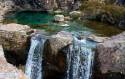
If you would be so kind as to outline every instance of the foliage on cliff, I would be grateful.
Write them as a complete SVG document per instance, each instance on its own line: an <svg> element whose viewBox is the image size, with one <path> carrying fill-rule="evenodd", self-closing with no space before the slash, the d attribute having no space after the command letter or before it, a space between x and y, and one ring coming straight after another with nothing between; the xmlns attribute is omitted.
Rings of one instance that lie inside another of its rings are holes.
<svg viewBox="0 0 125 79"><path fill-rule="evenodd" d="M81 7L79 8L83 11L88 11L95 14L103 13L107 13L113 15L111 16L118 18L116 17L120 17L124 15L125 13L125 7L123 6L121 6L113 4L108 4L97 1L87 1L83 2Z"/></svg>

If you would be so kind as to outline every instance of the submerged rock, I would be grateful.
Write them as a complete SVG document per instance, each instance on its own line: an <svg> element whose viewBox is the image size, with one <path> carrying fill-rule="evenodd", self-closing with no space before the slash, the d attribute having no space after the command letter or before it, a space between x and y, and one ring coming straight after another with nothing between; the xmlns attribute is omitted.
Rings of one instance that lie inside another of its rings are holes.
<svg viewBox="0 0 125 79"><path fill-rule="evenodd" d="M4 54L2 46L0 44L0 79L27 79L24 73L20 70L19 70L15 67L7 62L4 56Z"/></svg>
<svg viewBox="0 0 125 79"><path fill-rule="evenodd" d="M43 57L44 61L44 69L43 67L44 71L44 78L47 79L51 79L49 78L54 79L62 79L60 78L64 77L64 75L66 71L66 54L61 50L64 48L70 44L71 44L73 39L71 34L67 32L61 31L63 32L60 32L56 35L51 36L45 43L43 56L44 58Z"/></svg>
<svg viewBox="0 0 125 79"><path fill-rule="evenodd" d="M29 26L25 25L21 25L12 23L12 24L1 25L0 28L0 44L2 44L5 51L7 51L6 55L7 54L11 54L17 58L16 60L19 62L18 59L22 61L23 60L25 60L26 56L26 50L28 46L28 41L29 35L31 30Z"/></svg>
<svg viewBox="0 0 125 79"><path fill-rule="evenodd" d="M99 68L99 72L100 70L102 74L113 73L111 72L116 73L124 74L125 76L125 32L122 33L116 36L111 37L111 38L106 40L102 43L100 43L97 45L96 56L96 68ZM122 79L124 79L123 77Z"/></svg>

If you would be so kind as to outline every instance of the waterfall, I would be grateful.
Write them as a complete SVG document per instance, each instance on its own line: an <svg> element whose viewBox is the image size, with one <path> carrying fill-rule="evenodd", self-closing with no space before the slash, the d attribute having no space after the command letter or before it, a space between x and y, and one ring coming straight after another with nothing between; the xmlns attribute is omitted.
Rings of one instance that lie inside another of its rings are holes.
<svg viewBox="0 0 125 79"><path fill-rule="evenodd" d="M31 44L30 49L28 55L28 57L26 65L25 72L28 78L31 79L42 79L42 55L43 51L42 53L43 49L45 40L45 38L42 38L44 37L39 34L37 34L31 38Z"/></svg>
<svg viewBox="0 0 125 79"><path fill-rule="evenodd" d="M83 40L79 40L76 38L74 38L73 44L69 46L69 48L65 50L67 54L67 63L68 67L67 70L67 74L66 79L90 79L92 72L91 73L93 59L94 57L94 52L92 51L92 47L93 48L95 44L93 43L91 43L84 39Z"/></svg>

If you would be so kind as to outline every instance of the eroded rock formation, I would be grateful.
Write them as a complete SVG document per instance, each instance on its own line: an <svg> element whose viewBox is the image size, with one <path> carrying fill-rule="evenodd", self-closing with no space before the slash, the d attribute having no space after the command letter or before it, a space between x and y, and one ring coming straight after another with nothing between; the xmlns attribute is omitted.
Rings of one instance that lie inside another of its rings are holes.
<svg viewBox="0 0 125 79"><path fill-rule="evenodd" d="M15 67L7 62L5 56L4 58L4 54L2 46L0 44L0 79L27 79L24 73L20 70L19 70Z"/></svg>
<svg viewBox="0 0 125 79"><path fill-rule="evenodd" d="M26 50L28 46L28 36L29 38L28 32L29 34L31 30L29 26L16 24L8 24L6 25L1 25L0 28L0 44L4 46L3 47L6 52L7 54L8 52L7 56L9 54L16 57L16 58L18 58L13 61L17 60L15 61L17 62L25 60L26 56ZM18 60L19 58L19 61Z"/></svg>
<svg viewBox="0 0 125 79"><path fill-rule="evenodd" d="M109 76L112 74L113 75L112 73L118 73L122 75L125 75L125 32L122 33L116 36L111 37L111 38L104 41L104 42L97 45L96 58L96 62L95 60L96 66L96 67L102 74L106 74L111 73ZM117 79L124 79L125 77L125 76L120 76L122 77L117 78L118 74L116 76ZM102 78L105 76L101 76L101 78L96 78L99 79L108 79L106 78ZM97 73L96 74L97 76Z"/></svg>
<svg viewBox="0 0 125 79"><path fill-rule="evenodd" d="M62 49L69 45L70 43L71 45L73 38L72 40L72 35L70 33L64 32L59 32L58 34L51 37L45 42L44 53L44 57L43 55L44 59L44 69L43 67L44 71L44 78L47 79L62 79L64 77L66 70L66 56L65 52L62 51Z"/></svg>

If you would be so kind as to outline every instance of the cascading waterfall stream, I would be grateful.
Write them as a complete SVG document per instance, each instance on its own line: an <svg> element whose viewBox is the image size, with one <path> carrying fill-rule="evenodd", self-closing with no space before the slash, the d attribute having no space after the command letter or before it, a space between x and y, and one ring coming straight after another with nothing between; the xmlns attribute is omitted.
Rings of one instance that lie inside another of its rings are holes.
<svg viewBox="0 0 125 79"><path fill-rule="evenodd" d="M90 79L92 74L91 70L92 68L93 60L94 56L94 52L92 50L95 46L96 44L93 42L91 42L85 39L80 40L75 37L74 38L72 45L69 45L64 51L66 52L67 58L67 67L68 65L67 69L66 78L64 79ZM42 57L44 45L45 39L46 41L45 36L39 35L41 34L37 34L31 38L31 44L29 52L27 61L26 66L25 72L26 74L29 78L30 79L42 79Z"/></svg>
<svg viewBox="0 0 125 79"><path fill-rule="evenodd" d="M44 38L39 34L37 34L31 38L31 44L30 49L28 55L28 57L26 65L25 72L28 78L31 79L42 79L42 55L43 51L42 53L44 46L45 38Z"/></svg>
<svg viewBox="0 0 125 79"><path fill-rule="evenodd" d="M91 43L91 46L90 45L89 46L90 42L86 42L88 41L84 39L80 40L76 39L78 38L74 38L73 44L69 46L70 47L66 50L67 56L67 63L68 67L66 79L90 79L91 75L91 72L92 64L94 56L94 51L93 53L92 49L94 46L95 45Z"/></svg>

